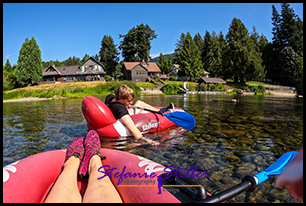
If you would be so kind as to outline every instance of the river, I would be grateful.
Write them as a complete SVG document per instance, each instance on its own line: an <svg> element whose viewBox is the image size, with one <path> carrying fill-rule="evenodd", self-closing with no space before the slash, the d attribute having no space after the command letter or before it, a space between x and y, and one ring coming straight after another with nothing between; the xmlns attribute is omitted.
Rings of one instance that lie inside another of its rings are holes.
<svg viewBox="0 0 306 206"><path fill-rule="evenodd" d="M187 94L183 95L137 95L135 100L139 99L157 106L167 106L171 101L176 106L184 109L195 117L196 125L190 132L179 127L174 127L160 132L145 135L145 137L161 142L159 146L154 146L143 144L137 145L129 138L122 139L117 141L109 141L102 137L102 147L119 149L143 156L165 166L174 165L187 169L192 165L198 165L198 171L204 171L210 174L209 178L198 179L206 188L209 192L214 194L241 182L242 178L246 175L253 175L267 168L283 154L289 151L298 151L303 145L303 99L291 97L262 96L219 95L197 94ZM38 101L3 103L3 166L7 165L18 160L40 152L67 148L73 139L80 136L86 136L88 130L81 109L82 98L64 99ZM249 194L244 192L227 202L276 202L289 203L298 202L284 189L274 189L275 176L257 187L255 191ZM106 96L100 96L99 99L104 100Z"/></svg>

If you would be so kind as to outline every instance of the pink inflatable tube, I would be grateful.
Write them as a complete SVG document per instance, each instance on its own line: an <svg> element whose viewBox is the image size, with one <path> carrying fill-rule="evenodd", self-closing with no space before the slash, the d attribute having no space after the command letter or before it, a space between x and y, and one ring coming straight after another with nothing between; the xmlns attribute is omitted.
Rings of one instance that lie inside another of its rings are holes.
<svg viewBox="0 0 306 206"><path fill-rule="evenodd" d="M82 111L85 118L87 122L87 127L91 130L97 131L99 135L108 137L112 137L133 136L130 132L120 120L116 120L113 115L109 108L105 104L105 103L98 99L92 96L88 96L83 99L82 104ZM158 114L150 113L146 113L142 114L131 115L131 119L132 118L136 126L141 132L142 134L146 133L159 131L175 125L174 123L170 121L167 117ZM178 111L185 111L180 108L176 108L173 110L171 110L165 113L171 112ZM154 107L159 109L160 107Z"/></svg>
<svg viewBox="0 0 306 206"><path fill-rule="evenodd" d="M105 160L101 160L105 171L108 173L113 172L107 176L111 176L111 180L120 195L123 202L137 203L146 202L179 202L179 200L166 190L161 189L161 194L158 194L158 183L157 179L160 174L164 173L164 166L142 157L126 152L110 149L100 149L102 155L107 157ZM3 168L3 202L9 202L14 203L18 202L35 203L39 203L43 202L57 179L61 172L65 157L66 151L64 150L54 150L33 155L11 164ZM78 188L82 196L83 196L87 186L87 180L80 178L78 180ZM140 173L142 177L138 176L134 177L129 176L129 174ZM123 178L122 182L118 185L119 177ZM116 168L115 170L111 171L111 168ZM101 173L102 178L105 174ZM143 174L147 174L146 178Z"/></svg>

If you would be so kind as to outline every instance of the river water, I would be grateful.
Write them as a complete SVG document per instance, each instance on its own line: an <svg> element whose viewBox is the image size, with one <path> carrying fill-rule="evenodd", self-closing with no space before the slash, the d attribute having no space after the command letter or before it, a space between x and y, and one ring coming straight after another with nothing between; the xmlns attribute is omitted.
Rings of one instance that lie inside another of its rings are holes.
<svg viewBox="0 0 306 206"><path fill-rule="evenodd" d="M211 176L198 179L210 193L216 193L240 183L242 178L246 175L253 175L267 168L283 154L289 151L298 151L303 145L303 99L291 97L262 96L219 95L197 94L187 94L183 95L138 95L135 100L139 99L156 106L166 106L171 102L193 115L197 123L193 130L185 130L180 127L174 127L157 133L145 134L147 138L161 142L157 147L145 144L137 144L130 138L124 138L113 142L101 137L102 147L118 149L143 156L165 166L174 165L187 169L191 166L198 165L198 171L204 171ZM88 130L81 109L82 98L66 99L24 102L3 103L3 166L31 155L45 151L67 148L72 140L80 136L86 136ZM275 178L274 176L257 187L255 191L249 194L244 192L227 202L280 202L287 203L298 202L284 189L274 189ZM104 101L105 96L99 96L98 98Z"/></svg>

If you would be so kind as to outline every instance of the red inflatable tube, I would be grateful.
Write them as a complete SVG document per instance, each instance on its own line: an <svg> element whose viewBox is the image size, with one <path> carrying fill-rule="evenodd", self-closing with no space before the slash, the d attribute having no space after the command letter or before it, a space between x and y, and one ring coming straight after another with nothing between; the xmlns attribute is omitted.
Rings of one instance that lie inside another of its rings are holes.
<svg viewBox="0 0 306 206"><path fill-rule="evenodd" d="M179 200L170 193L162 188L161 189L161 194L158 194L157 179L158 175L162 174L165 167L148 159L126 152L110 149L100 149L101 154L107 158L101 161L105 170L111 178L113 184L120 195L123 202L137 203L152 202L179 202ZM11 164L3 168L3 202L8 202L15 203L19 202L34 203L40 203L44 201L50 190L61 172L66 153L65 150L54 150L33 155ZM87 186L87 181L78 177L78 188L82 196L83 196ZM126 177L130 174L135 174L139 173L143 177ZM122 182L118 185L119 178L121 173ZM110 173L110 168L116 168ZM105 174L101 173L102 178ZM143 174L147 174L146 178ZM116 177L115 172L118 172Z"/></svg>
<svg viewBox="0 0 306 206"><path fill-rule="evenodd" d="M83 99L82 104L82 111L85 118L87 122L88 129L97 131L100 136L113 137L132 136L130 132L120 120L116 120L108 107L105 103L100 100L92 96L88 96ZM166 117L158 114L152 113L146 113L142 114L130 115L136 126L141 132L142 134L152 132L154 132L168 128L174 125L176 125ZM176 108L167 112L165 113L176 111L185 111L180 108ZM156 107L158 109L162 107Z"/></svg>

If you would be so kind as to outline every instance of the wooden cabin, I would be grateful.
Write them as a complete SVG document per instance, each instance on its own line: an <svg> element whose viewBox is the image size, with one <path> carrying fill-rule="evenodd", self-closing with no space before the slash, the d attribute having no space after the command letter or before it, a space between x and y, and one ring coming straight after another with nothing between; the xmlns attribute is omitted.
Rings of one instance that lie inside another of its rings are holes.
<svg viewBox="0 0 306 206"><path fill-rule="evenodd" d="M124 62L123 65L123 76L124 80L129 80L135 82L145 82L148 78L149 77L155 77L156 75L160 76L161 72L161 71L157 64L153 62L145 62L144 60L141 62Z"/></svg>

